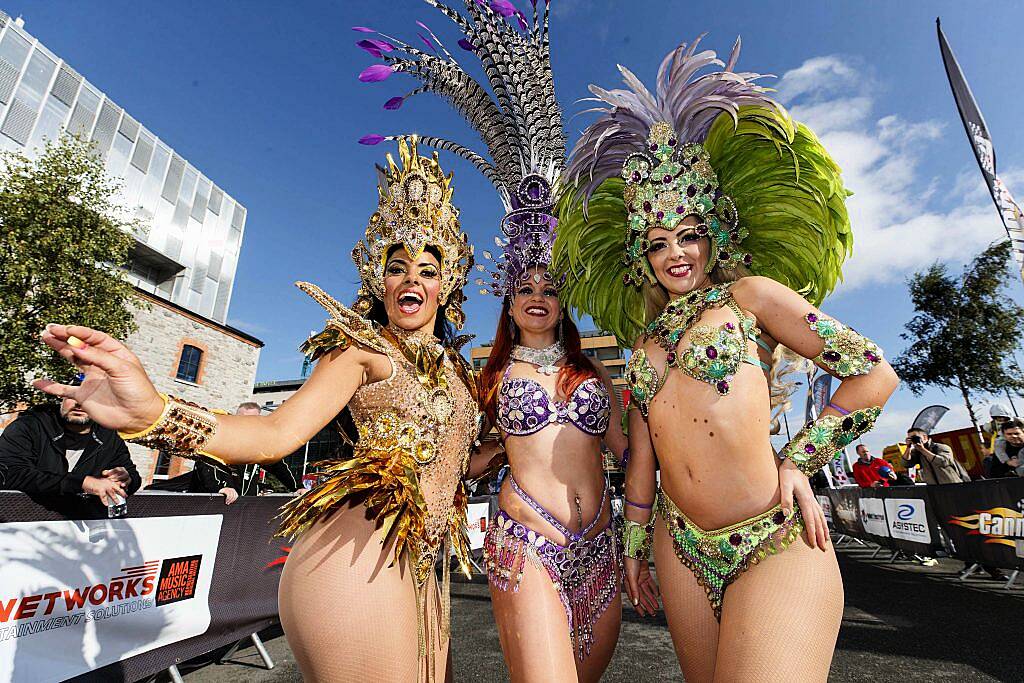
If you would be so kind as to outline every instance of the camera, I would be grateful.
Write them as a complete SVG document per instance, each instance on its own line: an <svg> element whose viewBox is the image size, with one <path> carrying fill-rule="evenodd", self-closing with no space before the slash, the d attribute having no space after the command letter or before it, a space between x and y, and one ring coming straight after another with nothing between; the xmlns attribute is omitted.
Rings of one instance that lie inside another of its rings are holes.
<svg viewBox="0 0 1024 683"><path fill-rule="evenodd" d="M909 440L911 444L918 445L923 443L923 437L917 434L910 436Z"/></svg>

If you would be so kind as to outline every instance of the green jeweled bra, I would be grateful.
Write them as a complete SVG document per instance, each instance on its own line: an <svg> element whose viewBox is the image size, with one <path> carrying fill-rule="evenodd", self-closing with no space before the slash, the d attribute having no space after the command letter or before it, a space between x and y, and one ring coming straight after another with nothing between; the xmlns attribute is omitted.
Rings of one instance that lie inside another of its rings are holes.
<svg viewBox="0 0 1024 683"><path fill-rule="evenodd" d="M666 368L664 376L660 376L643 349L636 349L626 367L626 379L633 398L645 417L652 399L664 384L668 368L675 367L691 377L713 386L720 395L728 395L733 377L744 361L768 369L761 361L747 353L747 338L766 348L753 319L741 311L729 291L732 282L692 292L669 303L661 314L647 326L644 339L654 339L666 352ZM735 314L739 323L727 322L721 325L698 325L693 328L685 348L677 350L678 344L706 310L727 305Z"/></svg>

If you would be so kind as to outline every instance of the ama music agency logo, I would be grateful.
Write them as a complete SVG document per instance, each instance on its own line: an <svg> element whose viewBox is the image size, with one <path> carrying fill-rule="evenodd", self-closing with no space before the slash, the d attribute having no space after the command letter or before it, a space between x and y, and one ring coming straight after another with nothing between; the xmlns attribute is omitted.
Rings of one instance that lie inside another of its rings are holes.
<svg viewBox="0 0 1024 683"><path fill-rule="evenodd" d="M201 563L202 555L194 555L182 557L163 560L159 576L155 601L157 606L174 603L193 598L196 592L199 570Z"/></svg>

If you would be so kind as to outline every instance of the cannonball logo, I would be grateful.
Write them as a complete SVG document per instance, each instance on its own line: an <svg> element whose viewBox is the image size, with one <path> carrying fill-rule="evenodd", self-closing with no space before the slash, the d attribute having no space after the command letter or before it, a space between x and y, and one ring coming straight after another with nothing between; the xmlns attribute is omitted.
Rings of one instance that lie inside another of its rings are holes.
<svg viewBox="0 0 1024 683"><path fill-rule="evenodd" d="M915 510L913 505L909 504L902 504L898 506L897 513L897 518L902 521L906 521L912 518L914 514Z"/></svg>

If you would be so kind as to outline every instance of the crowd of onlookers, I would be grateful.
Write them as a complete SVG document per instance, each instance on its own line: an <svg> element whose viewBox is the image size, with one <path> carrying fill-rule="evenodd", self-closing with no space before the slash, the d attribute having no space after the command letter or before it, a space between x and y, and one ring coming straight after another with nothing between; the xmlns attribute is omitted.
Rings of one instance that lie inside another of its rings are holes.
<svg viewBox="0 0 1024 683"><path fill-rule="evenodd" d="M925 430L913 427L908 432L900 460L903 467L909 472L916 470L916 482L905 473L896 471L888 461L872 456L867 446L863 443L856 445L857 459L852 466L852 473L858 485L864 488L905 485L921 482L927 484L944 484L970 482L971 478L963 464L957 459L949 446L933 440ZM986 454L982 461L981 479L1024 476L1024 420L1011 415L1005 406L997 404L990 408L990 421L981 427L982 444Z"/></svg>
<svg viewBox="0 0 1024 683"><path fill-rule="evenodd" d="M115 430L107 429L92 421L73 399L65 399L59 403L47 403L24 410L0 434L0 490L14 490L41 496L76 496L86 502L97 501L108 508L112 517L122 514L128 497L140 488L142 480L124 442ZM192 470L172 479L155 481L151 488L183 492L221 494L229 506L242 495L258 495L269 491L304 492L283 460L268 467L262 472L256 466L232 467L197 461ZM259 414L260 408L255 402L240 405L235 414L250 415Z"/></svg>

